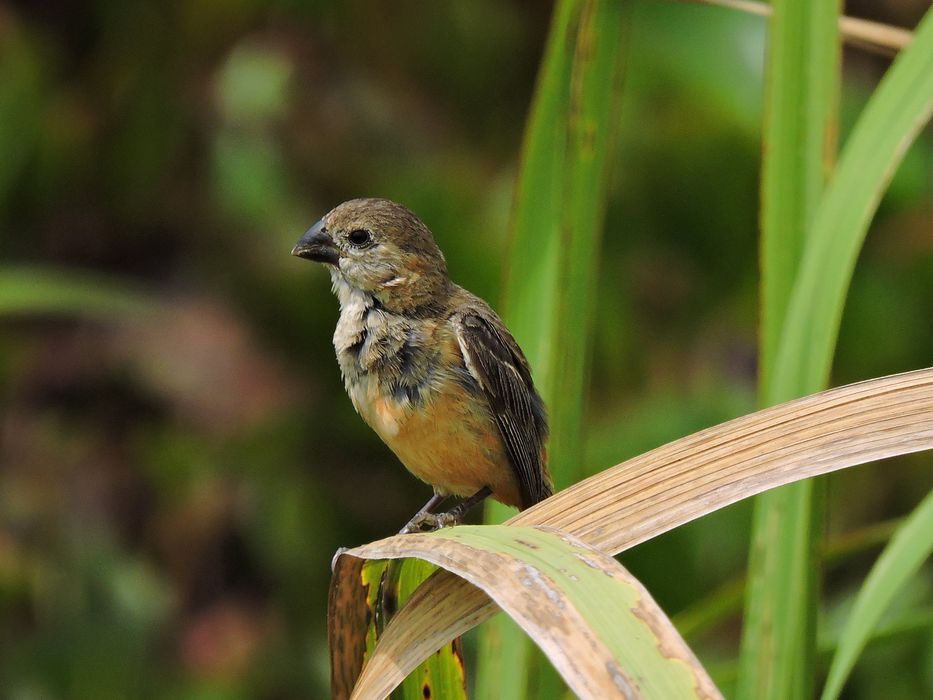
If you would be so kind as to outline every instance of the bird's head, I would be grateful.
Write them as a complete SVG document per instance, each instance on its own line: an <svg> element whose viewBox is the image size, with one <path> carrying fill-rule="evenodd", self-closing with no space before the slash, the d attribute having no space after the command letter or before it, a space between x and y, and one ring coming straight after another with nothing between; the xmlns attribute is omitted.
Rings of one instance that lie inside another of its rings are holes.
<svg viewBox="0 0 933 700"><path fill-rule="evenodd" d="M411 310L437 301L449 286L446 262L430 231L411 211L400 205L384 199L355 199L343 203L332 210L306 232L291 251L293 255L330 265L333 278L374 297L387 309L399 311Z"/></svg>

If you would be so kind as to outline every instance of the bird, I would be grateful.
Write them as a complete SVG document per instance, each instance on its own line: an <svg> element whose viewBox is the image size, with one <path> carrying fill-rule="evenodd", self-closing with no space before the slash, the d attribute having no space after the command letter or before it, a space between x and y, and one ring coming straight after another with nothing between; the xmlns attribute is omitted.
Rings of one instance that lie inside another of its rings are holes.
<svg viewBox="0 0 933 700"><path fill-rule="evenodd" d="M488 497L523 511L554 493L547 463L548 424L545 406L535 387L527 358L503 322L488 304L450 279L445 258L428 227L409 209L388 199L362 198L340 203L306 231L291 251L292 255L326 265L340 309L333 342L345 388L357 412L413 475L433 487L433 495L400 531L404 533L428 531L460 523L468 511ZM450 496L463 499L446 512L437 511Z"/></svg>

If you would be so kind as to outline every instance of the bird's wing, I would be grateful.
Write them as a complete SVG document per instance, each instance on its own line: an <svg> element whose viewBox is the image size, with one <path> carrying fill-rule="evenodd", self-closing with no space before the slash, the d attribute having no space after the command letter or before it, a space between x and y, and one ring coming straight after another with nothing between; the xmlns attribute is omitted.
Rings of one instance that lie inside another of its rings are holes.
<svg viewBox="0 0 933 700"><path fill-rule="evenodd" d="M494 314L481 309L471 309L458 315L455 321L459 345L467 368L481 388L488 402L519 484L523 509L553 494L546 468L543 446L548 430L544 406L533 385L528 363L515 340Z"/></svg>

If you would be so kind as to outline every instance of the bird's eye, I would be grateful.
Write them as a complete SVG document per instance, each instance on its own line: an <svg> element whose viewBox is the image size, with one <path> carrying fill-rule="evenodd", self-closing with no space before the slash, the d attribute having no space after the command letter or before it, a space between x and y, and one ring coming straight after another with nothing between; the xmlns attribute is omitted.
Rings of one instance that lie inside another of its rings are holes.
<svg viewBox="0 0 933 700"><path fill-rule="evenodd" d="M349 233L347 239L354 246L360 248L366 247L372 243L372 236L370 232L364 229L357 229Z"/></svg>

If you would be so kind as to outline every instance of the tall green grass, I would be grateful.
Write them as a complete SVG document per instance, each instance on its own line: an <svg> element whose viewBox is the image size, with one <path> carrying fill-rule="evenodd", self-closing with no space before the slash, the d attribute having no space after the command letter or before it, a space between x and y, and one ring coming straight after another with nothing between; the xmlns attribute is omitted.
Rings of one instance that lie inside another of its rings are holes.
<svg viewBox="0 0 933 700"><path fill-rule="evenodd" d="M845 298L859 252L875 210L907 148L930 117L933 106L933 12L928 12L916 32L913 43L898 57L867 104L842 151L837 166L830 171L826 191L796 220L774 221L767 209L781 207L780 189L814 183L825 171L825 160L818 161L813 144L807 168L780 167L779 154L802 147L801 142L766 141L763 198L763 258L765 314L762 330L763 368L760 393L766 405L823 389L828 383ZM811 695L814 681L815 616L818 605L816 583L820 568L811 551L819 526L819 494L814 494L812 484L801 484L760 498L753 535L750 581L739 676L739 697L802 697ZM770 64L779 61L788 72L808 41L826 41L799 29L771 39L785 44L783 51L775 49L769 58L771 82L787 76ZM777 239L803 222L805 234L796 269L773 253ZM809 122L812 133L826 128L825 109L801 110L797 99L771 103L769 114L779 110ZM771 304L785 306L786 314L768 314L768 273L775 277L790 277L792 284L782 283L787 296ZM790 1L775 3L775 23L788 8ZM818 8L804 2L797 12L817 12ZM815 49L826 65L831 62L824 49ZM830 32L830 18L823 14L824 32ZM779 90L769 82L769 95ZM790 213L795 205L783 203Z"/></svg>
<svg viewBox="0 0 933 700"><path fill-rule="evenodd" d="M774 4L768 45L761 201L761 277L760 402L766 406L826 387L842 311L858 251L876 207L907 147L929 117L933 91L933 18L925 17L911 46L898 58L863 112L835 165L840 64L839 1L777 0ZM607 168L603 150L616 126L616 88L596 94L595 84L614 85L621 59L619 50L608 50L594 61L587 42L621 33L620 4L563 0L556 9L525 139L512 219L512 256L506 294L506 319L530 358L537 382L551 408L554 437L552 467L558 487L578 479L579 451L595 261L601 234L602 204ZM815 553L820 540L822 494L809 481L760 498L756 511L738 686L738 697L805 697L813 694L816 614L819 600L819 560ZM554 686L527 684L531 657L518 631L502 616L481 632L478 697L553 697ZM498 521L502 512L492 508L489 520Z"/></svg>
<svg viewBox="0 0 933 700"><path fill-rule="evenodd" d="M609 159L618 125L627 6L614 0L563 0L556 6L524 142L510 225L511 253L505 292L505 319L529 358L537 386L550 411L549 469L558 490L582 478L582 434L586 371L608 179ZM477 693L479 698L525 698L532 691L539 697L552 697L564 687L545 659L511 620L502 615L481 630ZM500 522L506 510L492 504L486 521Z"/></svg>
<svg viewBox="0 0 933 700"><path fill-rule="evenodd" d="M834 159L840 77L839 0L778 0L773 3L769 29L762 155L760 220L761 319L759 345L759 399L763 407L825 388L775 383L774 367L782 336L787 308L813 219ZM747 600L737 692L739 698L804 698L812 694L819 572L818 551L821 538L824 489L818 480L809 480L757 497L754 518Z"/></svg>

